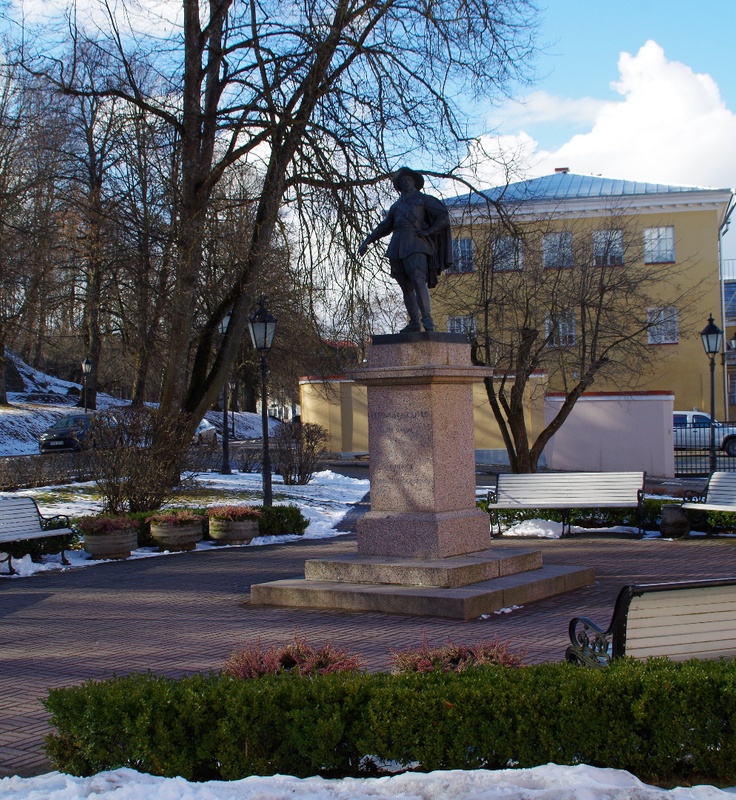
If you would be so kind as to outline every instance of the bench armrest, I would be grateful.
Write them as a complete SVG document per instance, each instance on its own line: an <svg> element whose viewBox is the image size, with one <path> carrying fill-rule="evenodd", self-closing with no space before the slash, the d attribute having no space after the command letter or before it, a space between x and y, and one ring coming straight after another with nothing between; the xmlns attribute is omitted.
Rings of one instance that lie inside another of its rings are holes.
<svg viewBox="0 0 736 800"><path fill-rule="evenodd" d="M569 623L569 636L571 644L566 651L566 660L570 662L598 668L602 668L610 665L612 657L612 646L609 640L610 630L604 630L589 619L584 617L575 617Z"/></svg>
<svg viewBox="0 0 736 800"><path fill-rule="evenodd" d="M487 505L494 505L497 501L497 494L496 490L489 490L487 493Z"/></svg>
<svg viewBox="0 0 736 800"><path fill-rule="evenodd" d="M704 503L706 498L707 492L698 492L694 490L689 489L685 491L683 495L685 502L696 503Z"/></svg>
<svg viewBox="0 0 736 800"><path fill-rule="evenodd" d="M39 514L39 522L42 530L50 530L52 525L55 527L60 527L58 523L62 523L65 528L70 528L70 521L68 515L57 515L50 517L44 517Z"/></svg>

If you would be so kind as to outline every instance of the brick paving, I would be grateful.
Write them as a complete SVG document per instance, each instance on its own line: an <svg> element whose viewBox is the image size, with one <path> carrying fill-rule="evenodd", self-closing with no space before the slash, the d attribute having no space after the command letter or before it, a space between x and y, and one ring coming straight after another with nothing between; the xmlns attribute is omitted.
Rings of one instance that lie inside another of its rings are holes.
<svg viewBox="0 0 736 800"><path fill-rule="evenodd" d="M180 554L170 557L112 563L64 573L45 573L21 580L0 580L0 775L32 776L51 769L43 754L43 739L49 728L41 701L49 688L132 671L149 670L173 675L218 668L235 648L258 638L264 646L287 643L296 632L312 643L332 641L362 654L371 670L386 669L392 650L421 643L424 636L434 645L446 640L469 643L497 636L526 651L529 662L558 661L564 656L568 620L581 612L607 625L616 594L623 583L736 576L736 539L713 537L678 541L638 540L604 534L586 534L563 540L501 540L498 545L514 549L541 548L546 562L594 567L598 579L594 586L502 614L467 622L380 614L256 607L249 604L250 584L302 575L304 559L348 552L356 546L353 533L334 539Z"/></svg>

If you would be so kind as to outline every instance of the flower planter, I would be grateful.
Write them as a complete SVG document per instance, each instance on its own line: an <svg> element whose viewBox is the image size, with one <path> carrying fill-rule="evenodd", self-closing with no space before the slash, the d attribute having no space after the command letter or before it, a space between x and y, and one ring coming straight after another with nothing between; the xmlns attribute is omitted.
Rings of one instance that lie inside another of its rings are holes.
<svg viewBox="0 0 736 800"><path fill-rule="evenodd" d="M223 544L242 544L247 543L259 535L259 522L255 519L232 520L209 518L209 535L216 543Z"/></svg>
<svg viewBox="0 0 736 800"><path fill-rule="evenodd" d="M660 535L664 538L680 538L688 535L690 531L690 525L686 514L679 504L663 504L661 507L661 514Z"/></svg>
<svg viewBox="0 0 736 800"><path fill-rule="evenodd" d="M189 551L195 549L197 543L203 539L202 524L198 522L178 525L151 522L151 535L158 544L161 551Z"/></svg>
<svg viewBox="0 0 736 800"><path fill-rule="evenodd" d="M92 559L124 559L129 557L131 552L138 547L137 529L123 529L99 534L84 534L84 549Z"/></svg>

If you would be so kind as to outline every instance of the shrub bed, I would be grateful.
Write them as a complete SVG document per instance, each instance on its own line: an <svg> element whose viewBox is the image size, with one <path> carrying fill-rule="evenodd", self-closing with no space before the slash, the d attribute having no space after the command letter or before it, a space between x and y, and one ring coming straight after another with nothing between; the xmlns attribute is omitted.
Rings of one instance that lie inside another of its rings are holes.
<svg viewBox="0 0 736 800"><path fill-rule="evenodd" d="M618 508L578 509L572 508L569 513L572 524L591 529L600 528L612 528L620 526L636 527L638 525L637 510L630 508ZM562 512L556 509L543 508L539 509L498 510L499 520L504 529L527 520L540 519L562 522L563 518ZM646 497L642 505L642 515L641 524L644 530L658 530L661 522L661 508L664 503L672 503L672 499ZM487 513L487 500L481 498L475 505Z"/></svg>
<svg viewBox="0 0 736 800"><path fill-rule="evenodd" d="M736 781L736 669L729 661L694 661L678 664L655 658L645 663L623 660L603 671L585 669L566 664L550 664L509 669L501 666L476 667L464 671L392 674L338 673L304 677L294 674L267 675L252 681L221 674L199 675L176 679L142 673L50 691L45 703L56 731L47 738L47 751L56 769L79 776L126 766L156 775L181 776L189 780L236 779L252 774L355 775L371 759L394 761L424 770L530 767L551 762L625 769L647 782L668 785L707 782L728 786Z"/></svg>
<svg viewBox="0 0 736 800"><path fill-rule="evenodd" d="M259 523L260 536L272 535L303 535L309 525L309 521L302 513L299 508L293 505L274 505L269 507L258 508L262 513Z"/></svg>

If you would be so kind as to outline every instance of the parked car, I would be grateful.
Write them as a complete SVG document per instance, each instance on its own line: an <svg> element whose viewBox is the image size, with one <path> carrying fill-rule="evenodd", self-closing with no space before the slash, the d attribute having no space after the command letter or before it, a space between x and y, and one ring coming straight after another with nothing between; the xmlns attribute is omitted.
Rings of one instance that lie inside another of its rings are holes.
<svg viewBox="0 0 736 800"><path fill-rule="evenodd" d="M39 448L41 453L65 451L79 451L85 449L89 444L90 426L95 415L89 413L85 414L70 414L61 417L49 428L42 432L39 437Z"/></svg>
<svg viewBox="0 0 736 800"><path fill-rule="evenodd" d="M217 432L215 427L205 418L203 418L198 425L192 439L192 444L199 445L210 443L215 445L217 442Z"/></svg>
<svg viewBox="0 0 736 800"><path fill-rule="evenodd" d="M706 449L710 447L710 437L711 419L710 415L704 412L694 412L674 411L673 415L674 449ZM724 451L729 456L736 456L736 423L722 423L714 421L716 448Z"/></svg>

